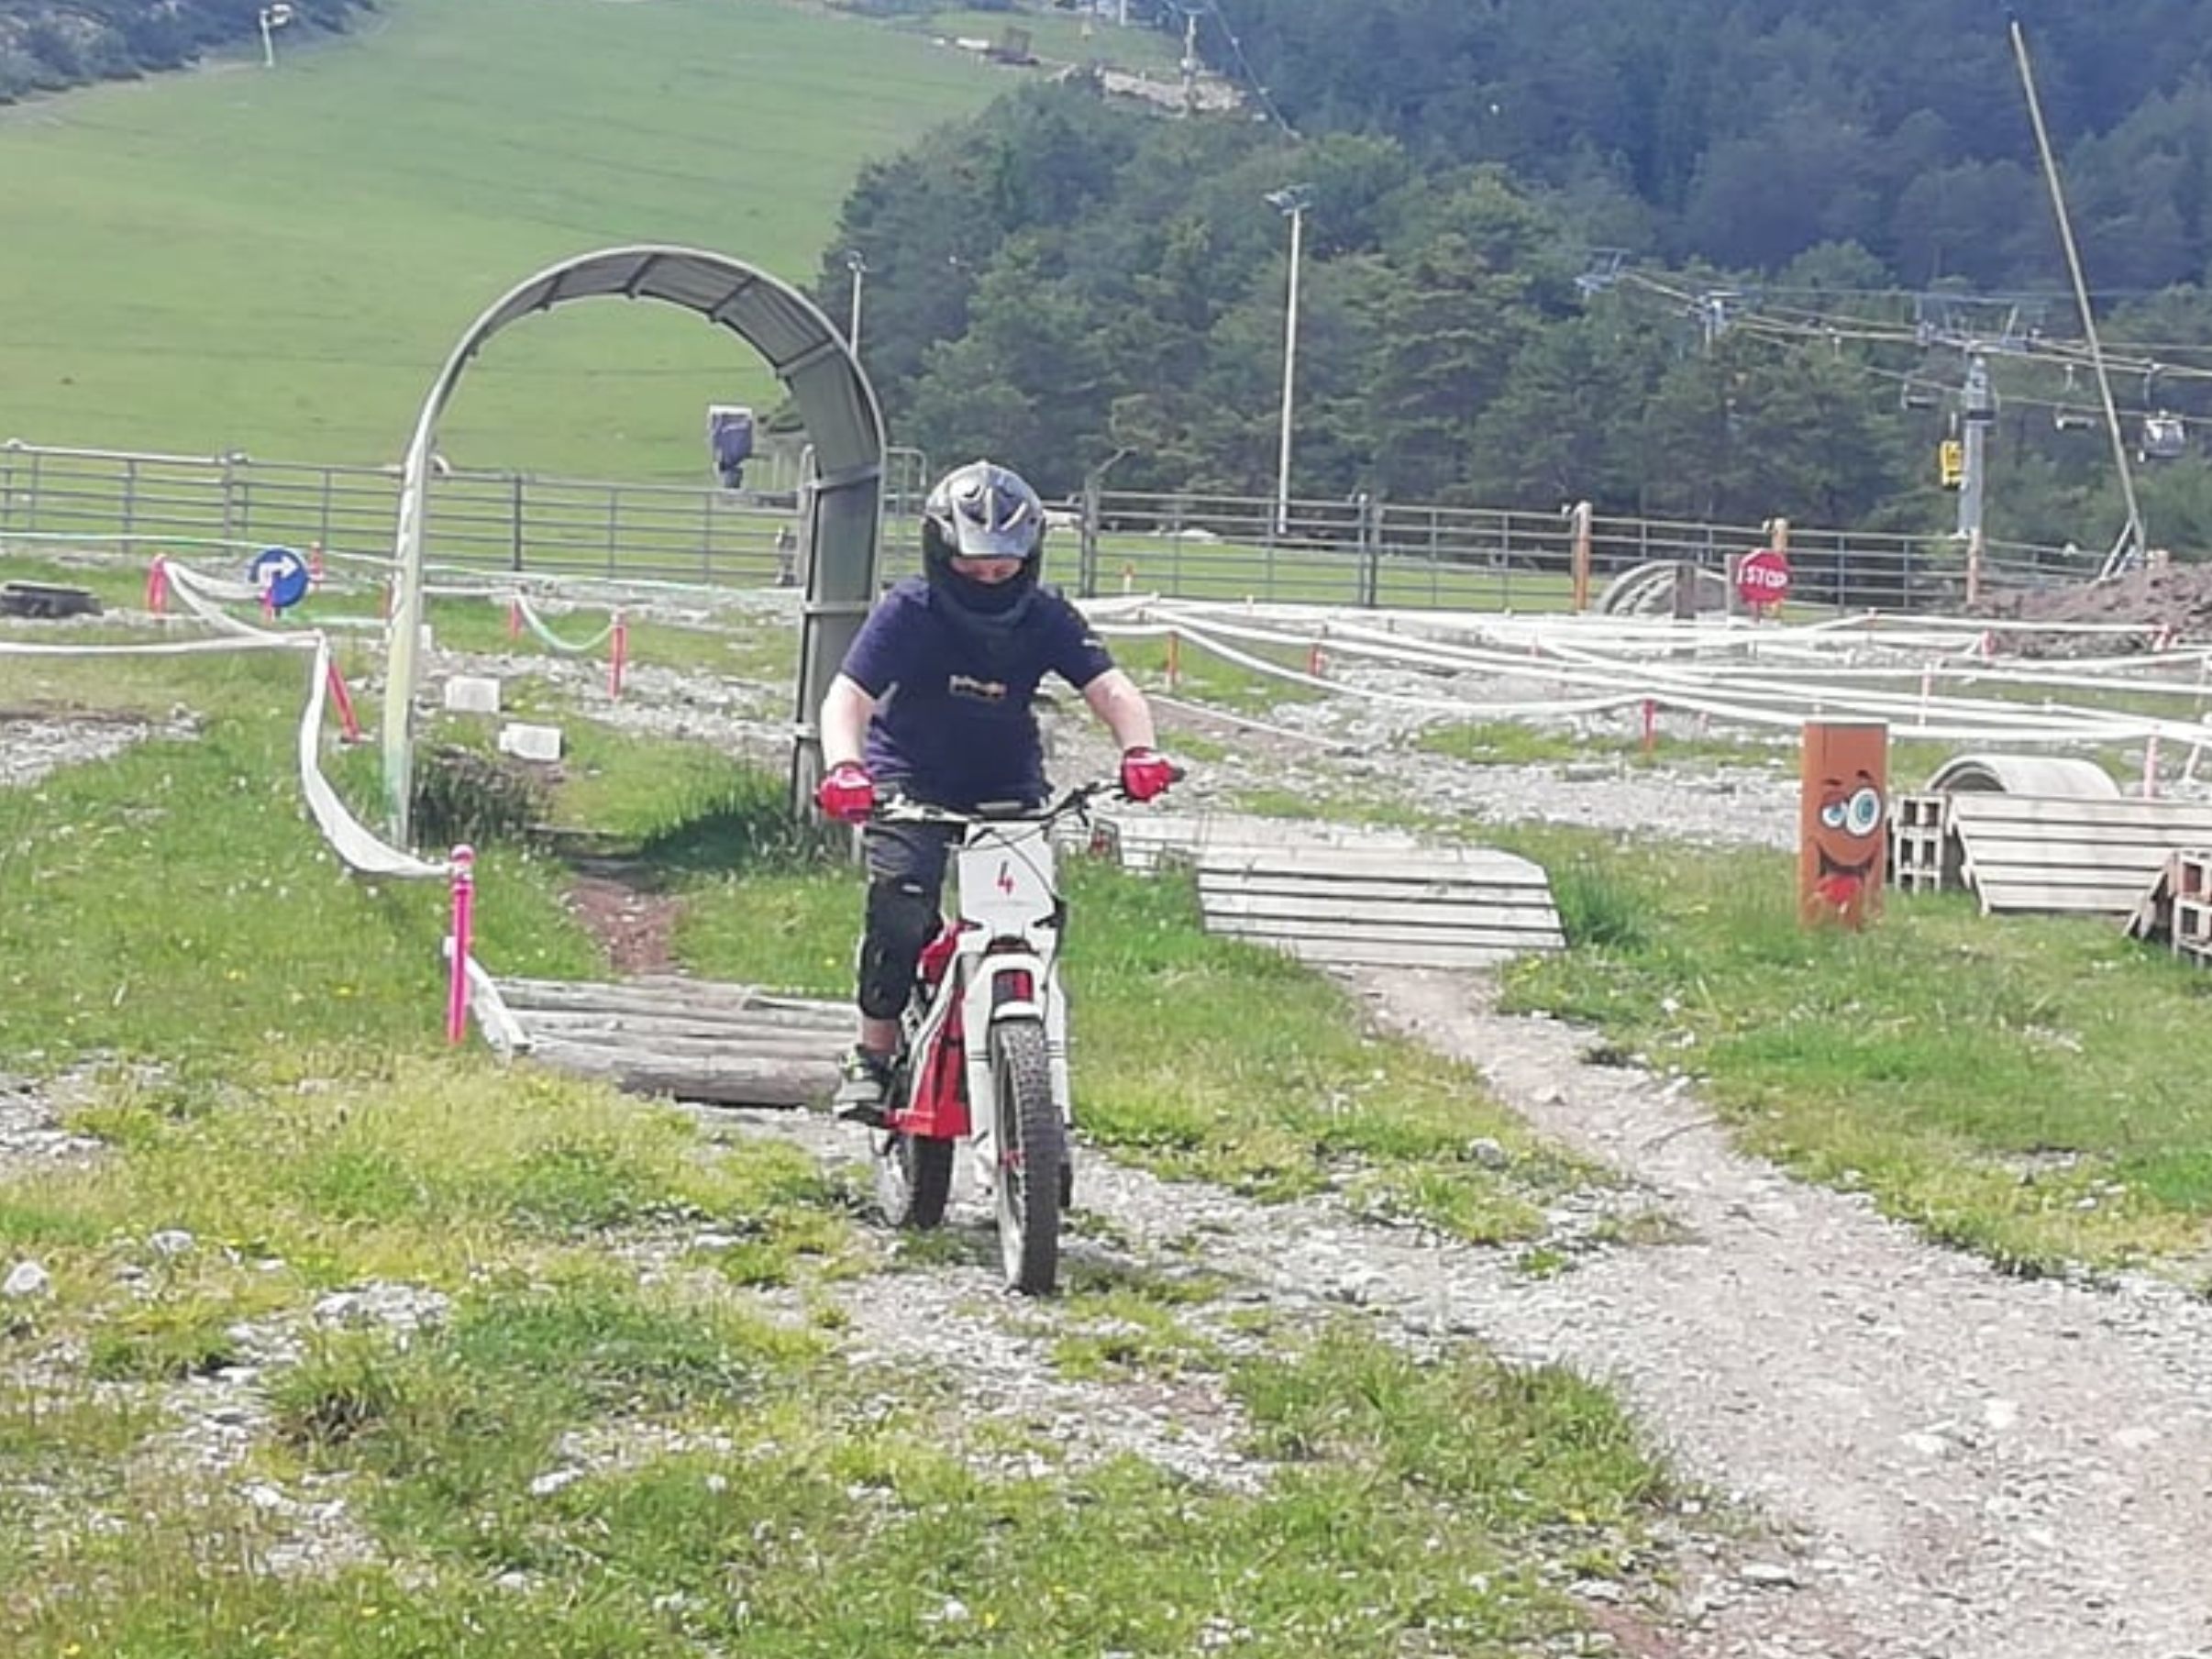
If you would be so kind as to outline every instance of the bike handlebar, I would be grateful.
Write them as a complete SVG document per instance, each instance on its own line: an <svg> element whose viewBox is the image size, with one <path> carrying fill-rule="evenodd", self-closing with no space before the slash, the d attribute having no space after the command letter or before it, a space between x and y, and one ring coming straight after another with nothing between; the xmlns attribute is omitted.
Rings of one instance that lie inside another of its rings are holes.
<svg viewBox="0 0 2212 1659"><path fill-rule="evenodd" d="M949 808L900 795L880 800L869 814L869 822L883 824L930 824L958 827L982 824L1025 823L1050 823L1071 813L1079 813L1102 795L1127 802L1130 798L1115 777L1095 779L1066 788L1043 803L1034 805L1019 802L986 802L971 810ZM1181 767L1174 767L1171 776L1178 781L1186 774Z"/></svg>

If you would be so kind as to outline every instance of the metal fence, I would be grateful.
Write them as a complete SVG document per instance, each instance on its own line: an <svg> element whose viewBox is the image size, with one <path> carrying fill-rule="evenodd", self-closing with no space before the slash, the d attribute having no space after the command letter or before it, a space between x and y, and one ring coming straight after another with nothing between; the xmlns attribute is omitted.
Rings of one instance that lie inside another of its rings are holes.
<svg viewBox="0 0 2212 1659"><path fill-rule="evenodd" d="M1575 515L1357 500L1292 502L1278 521L1273 502L1255 497L1092 491L1055 511L1054 578L1087 595L1123 591L1374 607L1560 609L1571 603L1578 527ZM746 490L544 478L522 473L443 471L431 487L426 545L433 564L557 575L755 587L795 581L796 489ZM390 559L400 485L398 470L29 446L0 443L0 541L130 536L153 544L216 541L320 547L328 559ZM1794 599L1841 608L1919 609L1956 603L1964 590L1964 552L1953 539L1792 526L1788 537ZM1732 556L1768 544L1769 527L1593 516L1587 534L1593 593L1622 573L1665 562L1720 571ZM884 568L893 574L915 569L915 518L930 470L920 452L899 448L886 458ZM2102 561L2074 549L1993 543L1985 551L1981 577L1989 587L2082 580Z"/></svg>
<svg viewBox="0 0 2212 1659"><path fill-rule="evenodd" d="M1271 502L1242 497L1093 492L1076 516L1082 537L1081 585L1086 592L1153 591L1189 596L1244 597L1364 606L1554 609L1572 603L1578 537L1577 515L1354 500L1341 503L1292 502L1279 521ZM1965 595L1965 547L1951 537L1764 525L1728 525L1592 515L1587 525L1587 561L1593 599L1613 580L1658 564L1685 564L1720 574L1734 558L1786 537L1794 600L1841 609L1924 609L1955 604ZM2096 574L2102 559L2074 548L1991 542L1984 547L1978 580L1991 589L2082 580Z"/></svg>

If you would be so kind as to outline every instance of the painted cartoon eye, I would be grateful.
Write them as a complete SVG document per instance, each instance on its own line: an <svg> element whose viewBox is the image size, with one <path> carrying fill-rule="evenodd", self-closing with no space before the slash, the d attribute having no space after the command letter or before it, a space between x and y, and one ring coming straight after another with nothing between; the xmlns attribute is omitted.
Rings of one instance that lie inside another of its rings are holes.
<svg viewBox="0 0 2212 1659"><path fill-rule="evenodd" d="M1819 812L1819 818L1822 824L1832 830L1842 829L1846 820L1847 802L1841 801L1833 801L1823 804Z"/></svg>
<svg viewBox="0 0 2212 1659"><path fill-rule="evenodd" d="M1855 837L1872 835L1882 820L1882 803L1879 792L1872 788L1862 788L1853 793L1841 809L1843 821L1848 833Z"/></svg>

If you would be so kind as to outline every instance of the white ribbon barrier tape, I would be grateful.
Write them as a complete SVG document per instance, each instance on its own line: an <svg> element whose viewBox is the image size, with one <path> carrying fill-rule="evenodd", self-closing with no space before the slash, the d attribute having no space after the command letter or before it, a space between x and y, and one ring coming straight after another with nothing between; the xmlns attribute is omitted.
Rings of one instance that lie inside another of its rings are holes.
<svg viewBox="0 0 2212 1659"><path fill-rule="evenodd" d="M260 628L238 619L221 608L225 603L260 603L261 592L250 584L207 577L174 561L165 561L164 571L173 594L195 617L212 626L243 636L272 642L293 641L307 637L300 633Z"/></svg>
<svg viewBox="0 0 2212 1659"><path fill-rule="evenodd" d="M2203 741L2203 727L2182 722L2052 702L2040 707L1985 700L1870 694L1833 686L1783 684L1769 679L1728 683L1731 694L1773 699L1757 702L1731 701L1690 674L1670 672L1647 662L1614 663L1590 653L1563 652L1552 661L1468 653L1462 668L1556 679L1564 685L1608 689L1590 695L1470 706L1465 698L1393 691L1306 673L1229 645L1223 634L1258 644L1298 647L1330 642L1235 624L1218 617L1202 628L1185 620L1097 627L1106 636L1178 636L1229 663L1277 680L1389 704L1465 716L1571 715L1609 712L1644 703L1758 727L1795 728L1809 718L1882 718L1896 736L1963 742L2121 743L2159 735L2187 745Z"/></svg>
<svg viewBox="0 0 2212 1659"><path fill-rule="evenodd" d="M312 815L335 851L349 868L365 874L410 879L443 879L453 873L450 862L428 862L380 840L353 816L323 775L319 764L319 744L330 662L328 641L317 636L307 700L299 728L298 752L301 787Z"/></svg>
<svg viewBox="0 0 2212 1659"><path fill-rule="evenodd" d="M608 641L615 632L615 625L612 621L590 640L581 643L567 642L553 633L532 605L526 596L517 590L490 596L513 605L516 614L536 637L551 650L559 654L581 656L594 652Z"/></svg>
<svg viewBox="0 0 2212 1659"><path fill-rule="evenodd" d="M0 640L0 655L50 657L111 657L169 656L228 653L275 648L304 648L309 642L305 636L288 636L281 639L233 637L141 644L54 644Z"/></svg>
<svg viewBox="0 0 2212 1659"><path fill-rule="evenodd" d="M337 855L350 868L364 874L406 879L445 879L453 872L450 863L426 861L379 839L350 813L319 769L320 732L333 666L328 638L320 633L278 633L249 626L225 614L205 595L205 588L244 584L216 584L173 563L168 570L178 595L196 615L231 630L231 638L132 646L0 644L0 654L93 657L175 655L264 649L312 650L307 699L298 730L297 753L301 790L313 818Z"/></svg>

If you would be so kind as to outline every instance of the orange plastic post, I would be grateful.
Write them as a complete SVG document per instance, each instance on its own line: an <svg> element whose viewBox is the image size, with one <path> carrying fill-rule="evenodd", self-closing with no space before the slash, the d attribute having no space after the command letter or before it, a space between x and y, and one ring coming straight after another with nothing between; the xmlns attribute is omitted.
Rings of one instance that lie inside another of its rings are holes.
<svg viewBox="0 0 2212 1659"><path fill-rule="evenodd" d="M1856 931L1878 912L1886 872L1889 803L1886 780L1888 727L1883 723L1808 722L1803 728L1798 876L1800 918L1807 925L1839 924Z"/></svg>
<svg viewBox="0 0 2212 1659"><path fill-rule="evenodd" d="M1166 672L1167 683L1171 691L1177 688L1179 679L1179 635L1171 632L1167 638Z"/></svg>

